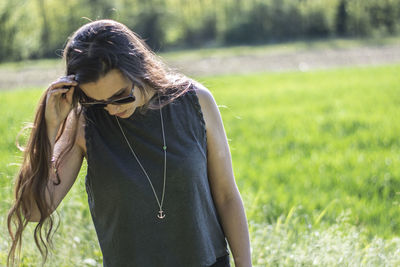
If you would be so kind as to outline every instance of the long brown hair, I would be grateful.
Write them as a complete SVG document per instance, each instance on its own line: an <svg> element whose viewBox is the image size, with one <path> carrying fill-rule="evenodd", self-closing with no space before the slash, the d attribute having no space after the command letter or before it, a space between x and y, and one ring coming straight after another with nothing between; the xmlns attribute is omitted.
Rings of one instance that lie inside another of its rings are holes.
<svg viewBox="0 0 400 267"><path fill-rule="evenodd" d="M136 84L139 89L144 95L148 94L146 88L150 87L164 97L161 105L165 105L186 92L193 85L193 81L183 75L169 69L148 47L138 36L124 25L112 20L99 20L84 25L75 32L69 39L64 50L63 56L66 63L66 75L74 74L78 83L95 82L113 69L118 69L129 79ZM65 149L52 161L52 153L45 120L46 99L47 89L43 94L39 102L29 139L24 150L22 164L15 181L15 197L14 202L8 214L7 225L12 241L7 260L7 266L14 266L15 260L19 258L22 242L22 234L29 220L31 203L36 203L40 213L40 219L34 231L35 242L42 256L44 265L48 255L48 247L52 247L51 239L58 226L54 228L54 219L51 213L51 205L46 201L45 194L46 188L49 182L49 175L52 165L56 171L66 153L72 149L77 133L79 118L84 110L78 103L79 86L74 93L72 113L74 117L73 133ZM56 139L56 143L65 130L66 118L61 126ZM149 109L160 108L158 104L149 103L142 109ZM54 185L61 184L57 174L57 180ZM13 232L13 225L17 229ZM41 233L44 227L45 233Z"/></svg>

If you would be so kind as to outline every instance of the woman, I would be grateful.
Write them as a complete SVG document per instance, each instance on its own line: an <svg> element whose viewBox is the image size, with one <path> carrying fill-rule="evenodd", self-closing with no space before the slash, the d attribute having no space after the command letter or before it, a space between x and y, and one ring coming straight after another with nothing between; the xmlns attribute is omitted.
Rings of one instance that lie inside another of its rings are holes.
<svg viewBox="0 0 400 267"><path fill-rule="evenodd" d="M64 51L67 75L53 82L41 99L24 156L24 161L17 177L15 192L16 199L8 218L8 225L13 241L9 256L9 263L14 264L15 251L27 221L39 222L35 231L36 243L46 261L47 247L41 236L41 229L45 222L50 224L49 234L53 224L51 215L73 185L85 156L88 164L85 182L90 210L103 255L103 266L168 266L181 267L230 266L226 238L231 249L236 267L251 267L249 236L243 204L234 180L229 149L220 114L211 93L204 87L192 80L168 70L137 36L125 26L112 20L101 20L86 24L76 31L68 42ZM12 220L16 223L17 228L14 234L11 228Z"/></svg>

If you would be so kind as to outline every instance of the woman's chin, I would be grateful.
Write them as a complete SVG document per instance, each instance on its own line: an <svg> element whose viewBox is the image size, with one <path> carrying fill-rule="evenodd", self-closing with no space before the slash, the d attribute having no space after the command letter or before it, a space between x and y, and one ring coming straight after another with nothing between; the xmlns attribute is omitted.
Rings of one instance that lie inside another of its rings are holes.
<svg viewBox="0 0 400 267"><path fill-rule="evenodd" d="M119 115L118 116L118 117L123 118L128 118L134 113L135 109L133 108L134 109L129 109L124 112L123 114Z"/></svg>

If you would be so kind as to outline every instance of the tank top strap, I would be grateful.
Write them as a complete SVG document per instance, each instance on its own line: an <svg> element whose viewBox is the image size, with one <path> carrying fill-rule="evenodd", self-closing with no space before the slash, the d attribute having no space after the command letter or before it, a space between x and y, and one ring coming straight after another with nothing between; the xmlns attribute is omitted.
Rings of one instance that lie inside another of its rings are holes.
<svg viewBox="0 0 400 267"><path fill-rule="evenodd" d="M186 98L190 103L196 112L197 118L198 118L201 125L204 129L205 133L206 131L206 126L203 113L198 96L196 91L200 89L200 88L204 88L202 85L194 81L193 80L187 92L186 93Z"/></svg>

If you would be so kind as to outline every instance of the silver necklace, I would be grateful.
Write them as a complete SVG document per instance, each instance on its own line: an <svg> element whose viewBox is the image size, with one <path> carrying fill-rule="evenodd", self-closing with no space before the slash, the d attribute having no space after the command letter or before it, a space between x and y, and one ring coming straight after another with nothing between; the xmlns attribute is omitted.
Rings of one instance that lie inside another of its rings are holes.
<svg viewBox="0 0 400 267"><path fill-rule="evenodd" d="M163 210L162 208L164 200L165 191L166 179L166 152L167 148L165 138L165 136L163 118L162 112L160 106L160 117L161 123L163 142L163 147L162 147L164 154L164 169L163 178L164 180L163 185L163 189L162 193L161 204L158 198L153 185L148 175L133 149L130 144L123 130L117 117L116 115L115 117L116 119L120 129L130 149L132 154L135 158L142 170L149 182L152 189L158 205L159 206L159 210L157 216L160 219L164 219L166 215ZM161 107L161 105L160 98L159 97L159 102Z"/></svg>

